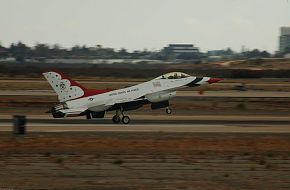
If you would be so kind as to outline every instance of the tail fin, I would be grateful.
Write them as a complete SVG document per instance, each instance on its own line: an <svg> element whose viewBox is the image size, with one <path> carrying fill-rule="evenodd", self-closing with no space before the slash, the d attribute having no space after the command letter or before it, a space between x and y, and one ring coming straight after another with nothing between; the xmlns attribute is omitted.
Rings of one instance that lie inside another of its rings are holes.
<svg viewBox="0 0 290 190"><path fill-rule="evenodd" d="M79 98L84 96L87 89L71 79L62 74L62 73L54 71L51 71L43 73L44 77L45 77L53 89L57 94L60 102L64 102L70 100Z"/></svg>
<svg viewBox="0 0 290 190"><path fill-rule="evenodd" d="M51 71L43 73L44 76L57 94L60 102L66 102L66 101L80 98L94 95L104 93L109 91L111 90L90 90L85 88L75 81L66 76L60 72L54 71Z"/></svg>

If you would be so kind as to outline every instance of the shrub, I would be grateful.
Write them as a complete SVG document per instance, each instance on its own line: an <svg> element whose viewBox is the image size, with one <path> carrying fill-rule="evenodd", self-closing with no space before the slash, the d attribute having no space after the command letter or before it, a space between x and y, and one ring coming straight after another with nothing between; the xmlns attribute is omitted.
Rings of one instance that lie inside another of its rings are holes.
<svg viewBox="0 0 290 190"><path fill-rule="evenodd" d="M113 164L120 165L124 163L124 161L119 159L117 161L116 159L113 163Z"/></svg>

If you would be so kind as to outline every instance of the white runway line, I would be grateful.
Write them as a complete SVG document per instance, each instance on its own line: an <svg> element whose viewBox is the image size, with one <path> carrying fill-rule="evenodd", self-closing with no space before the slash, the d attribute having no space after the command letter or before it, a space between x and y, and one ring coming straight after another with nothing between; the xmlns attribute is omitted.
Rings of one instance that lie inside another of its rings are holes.
<svg viewBox="0 0 290 190"><path fill-rule="evenodd" d="M181 124L179 125L159 125L151 124L147 125L143 124L138 125L134 124L125 125L105 124L48 124L34 123L32 124L27 124L27 131L30 132L165 132L182 133L186 132L207 133L290 133L290 126L286 125L275 125L277 126L269 125L263 125L259 126L253 125L185 125ZM0 131L12 131L13 125L10 123L0 123Z"/></svg>

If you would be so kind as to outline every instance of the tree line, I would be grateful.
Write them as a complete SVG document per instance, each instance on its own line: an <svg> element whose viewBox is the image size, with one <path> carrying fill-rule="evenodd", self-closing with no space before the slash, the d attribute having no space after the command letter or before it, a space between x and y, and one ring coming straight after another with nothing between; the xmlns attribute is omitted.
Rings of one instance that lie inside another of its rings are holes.
<svg viewBox="0 0 290 190"><path fill-rule="evenodd" d="M12 43L9 47L4 47L0 45L0 58L4 58L11 57L15 58L17 62L24 62L28 59L32 59L41 61L42 60L54 58L71 58L94 59L143 59L166 60L172 60L176 59L187 60L199 60L211 56L207 53L189 54L178 54L180 55L169 54L162 50L158 51L149 51L145 49L142 51L138 51L128 52L125 48L118 50L111 48L105 48L100 45L96 45L95 47L88 47L85 45L76 45L70 48L63 48L57 44L51 46L47 44L41 43L36 44L35 46L31 47L21 42L16 43ZM248 58L264 58L274 56L266 51L261 51L256 49L249 51L237 53L228 48L228 49L220 51L222 56L233 59Z"/></svg>
<svg viewBox="0 0 290 190"><path fill-rule="evenodd" d="M71 48L63 48L57 44L50 46L46 44L39 43L32 47L30 47L25 44L21 42L13 43L7 48L0 45L0 57L14 57L17 61L22 62L26 59L37 58L37 59L56 58L99 58L104 59L133 58L131 59L138 58L144 58L153 57L157 52L151 52L146 50L129 52L124 48L117 51L112 48L103 48L100 44L95 47L88 47L85 45L80 46L78 44Z"/></svg>

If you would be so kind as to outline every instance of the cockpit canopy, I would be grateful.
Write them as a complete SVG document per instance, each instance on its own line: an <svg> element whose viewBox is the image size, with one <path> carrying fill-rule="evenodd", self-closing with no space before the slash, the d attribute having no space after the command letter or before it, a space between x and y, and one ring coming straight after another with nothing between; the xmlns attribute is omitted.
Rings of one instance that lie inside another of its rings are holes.
<svg viewBox="0 0 290 190"><path fill-rule="evenodd" d="M190 77L190 75L180 72L170 72L172 73L168 73L158 77L155 79L178 79Z"/></svg>

